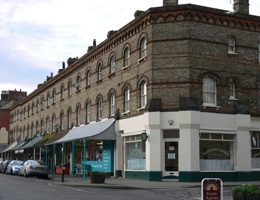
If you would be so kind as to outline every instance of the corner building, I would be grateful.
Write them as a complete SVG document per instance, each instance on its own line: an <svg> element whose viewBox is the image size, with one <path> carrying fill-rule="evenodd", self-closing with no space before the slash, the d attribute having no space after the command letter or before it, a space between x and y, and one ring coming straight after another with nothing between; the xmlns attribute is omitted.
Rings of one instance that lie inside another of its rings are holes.
<svg viewBox="0 0 260 200"><path fill-rule="evenodd" d="M86 127L86 134L80 138L74 137L71 131L54 144L58 146L60 142L67 147L68 160L77 160L82 164L82 155L86 161L92 156L91 162L85 161L93 170L96 166L95 153L91 145L97 147L102 155L105 143L109 152L109 172L114 175L129 178L138 178L150 180L175 179L182 181L199 181L206 177L216 177L231 181L260 180L260 66L260 17L249 15L249 0L234 0L234 12L189 4L181 5L176 0L165 1L162 7L151 8L144 12L135 12L135 19L117 31L110 31L107 39L96 47L95 41L83 57L68 60L69 66L60 70L58 74L50 77L24 100L12 108L11 136L13 140L29 138L40 132L44 134L72 128L76 136L81 127ZM114 136L105 140L102 134L111 134L104 130L96 133L99 138L88 133L88 126L99 126L99 123L112 123L114 127L110 131L114 132ZM82 151L82 145L77 145L83 138L87 145ZM75 162L70 162L70 166L78 166Z"/></svg>

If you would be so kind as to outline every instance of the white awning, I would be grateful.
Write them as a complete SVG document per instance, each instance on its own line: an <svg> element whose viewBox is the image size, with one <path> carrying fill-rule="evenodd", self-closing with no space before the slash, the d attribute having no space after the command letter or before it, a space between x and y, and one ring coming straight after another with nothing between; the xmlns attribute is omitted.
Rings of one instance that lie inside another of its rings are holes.
<svg viewBox="0 0 260 200"><path fill-rule="evenodd" d="M82 125L78 127L73 127L65 136L58 140L52 143L53 144L64 143L77 140L83 139L85 138L93 140L114 140L116 139L114 123L116 119L111 118L109 119L104 119L101 121L91 123L86 125Z"/></svg>
<svg viewBox="0 0 260 200"><path fill-rule="evenodd" d="M5 152L12 150L17 144L19 142L16 141L14 142L9 146L8 145L8 149L7 147L6 149L2 151L2 153Z"/></svg>

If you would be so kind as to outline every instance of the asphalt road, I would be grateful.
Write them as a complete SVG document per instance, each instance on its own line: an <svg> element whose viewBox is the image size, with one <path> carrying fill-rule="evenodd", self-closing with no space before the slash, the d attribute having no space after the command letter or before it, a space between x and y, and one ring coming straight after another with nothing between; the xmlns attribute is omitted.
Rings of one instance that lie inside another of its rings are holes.
<svg viewBox="0 0 260 200"><path fill-rule="evenodd" d="M100 200L104 199L105 200L155 200L196 200L200 199L200 188L163 189L121 189L91 188L83 187L79 188L75 187L67 187L54 185L51 180L47 180L34 178L27 178L8 175L0 174L0 200L67 200L83 200L89 199ZM224 198L225 200L230 198Z"/></svg>

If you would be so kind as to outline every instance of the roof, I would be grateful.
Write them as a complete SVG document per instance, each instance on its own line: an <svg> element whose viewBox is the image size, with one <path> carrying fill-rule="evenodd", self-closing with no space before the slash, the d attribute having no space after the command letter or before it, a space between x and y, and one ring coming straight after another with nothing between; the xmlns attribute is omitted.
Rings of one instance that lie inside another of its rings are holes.
<svg viewBox="0 0 260 200"><path fill-rule="evenodd" d="M116 139L114 123L115 121L115 119L111 118L109 119L104 119L101 121L91 123L86 125L82 125L78 127L73 127L65 136L58 140L52 143L53 144L64 143L77 140L83 139L85 138L93 140L114 140Z"/></svg>

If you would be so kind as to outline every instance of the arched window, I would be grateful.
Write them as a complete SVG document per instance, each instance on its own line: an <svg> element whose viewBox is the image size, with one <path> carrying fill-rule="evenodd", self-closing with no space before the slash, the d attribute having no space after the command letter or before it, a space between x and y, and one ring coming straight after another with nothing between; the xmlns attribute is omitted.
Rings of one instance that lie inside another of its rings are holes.
<svg viewBox="0 0 260 200"><path fill-rule="evenodd" d="M232 36L228 38L228 53L232 54L236 53L236 41L234 37Z"/></svg>
<svg viewBox="0 0 260 200"><path fill-rule="evenodd" d="M234 80L231 80L229 84L230 95L230 99L236 99L236 84Z"/></svg>
<svg viewBox="0 0 260 200"><path fill-rule="evenodd" d="M144 36L141 40L140 45L140 58L143 58L147 56L147 41L145 37Z"/></svg>
<svg viewBox="0 0 260 200"><path fill-rule="evenodd" d="M60 114L60 129L63 130L64 130L64 114L63 110Z"/></svg>
<svg viewBox="0 0 260 200"><path fill-rule="evenodd" d="M44 132L47 131L45 132L50 133L50 120L48 116L46 119L46 127Z"/></svg>
<svg viewBox="0 0 260 200"><path fill-rule="evenodd" d="M146 106L147 102L147 83L144 81L143 81L140 86L140 108L144 108Z"/></svg>
<svg viewBox="0 0 260 200"><path fill-rule="evenodd" d="M97 100L97 120L101 120L102 118L102 99L100 96Z"/></svg>
<svg viewBox="0 0 260 200"><path fill-rule="evenodd" d="M79 103L76 108L76 125L79 126L81 124L80 119L80 110L81 108Z"/></svg>
<svg viewBox="0 0 260 200"><path fill-rule="evenodd" d="M124 51L124 67L126 67L130 66L130 50L127 46Z"/></svg>
<svg viewBox="0 0 260 200"><path fill-rule="evenodd" d="M125 88L124 93L124 112L130 112L130 89L129 88Z"/></svg>
<svg viewBox="0 0 260 200"><path fill-rule="evenodd" d="M51 100L51 96L49 91L47 94L47 107L50 106Z"/></svg>
<svg viewBox="0 0 260 200"><path fill-rule="evenodd" d="M52 115L51 124L51 128L52 132L55 132L56 124L56 118L55 114Z"/></svg>
<svg viewBox="0 0 260 200"><path fill-rule="evenodd" d="M203 105L208 106L216 106L216 100L217 102L216 95L217 97L216 85L216 81L213 79L209 77L205 77L203 80Z"/></svg>
<svg viewBox="0 0 260 200"><path fill-rule="evenodd" d="M34 102L32 102L31 111L33 116L34 112L34 105L35 107Z"/></svg>
<svg viewBox="0 0 260 200"><path fill-rule="evenodd" d="M115 116L116 108L116 98L115 93L111 93L109 97L109 112L111 117Z"/></svg>
<svg viewBox="0 0 260 200"><path fill-rule="evenodd" d="M64 100L64 85L62 83L60 91L60 99L63 100Z"/></svg>
<svg viewBox="0 0 260 200"><path fill-rule="evenodd" d="M90 123L91 119L91 103L89 102L87 102L85 107L86 111L86 124L89 123Z"/></svg>
<svg viewBox="0 0 260 200"><path fill-rule="evenodd" d="M52 95L52 102L53 104L56 103L56 90L57 89L53 88Z"/></svg>
<svg viewBox="0 0 260 200"><path fill-rule="evenodd" d="M44 107L44 103L45 99L44 101L44 95L42 95L41 98L41 109L45 108Z"/></svg>
<svg viewBox="0 0 260 200"><path fill-rule="evenodd" d="M116 69L116 63L115 56L112 56L110 59L110 74L114 74Z"/></svg>
<svg viewBox="0 0 260 200"><path fill-rule="evenodd" d="M86 87L89 87L91 84L90 71L91 70L87 70L86 75Z"/></svg>
<svg viewBox="0 0 260 200"><path fill-rule="evenodd" d="M44 120L42 118L41 123L40 127L41 125L40 129L40 133L43 133L44 127Z"/></svg>
<svg viewBox="0 0 260 200"><path fill-rule="evenodd" d="M72 111L70 107L67 112L67 128L70 129L71 129L73 125L72 122Z"/></svg>
<svg viewBox="0 0 260 200"><path fill-rule="evenodd" d="M76 82L76 88L77 92L80 92L80 84L81 80L80 76L78 76Z"/></svg>
<svg viewBox="0 0 260 200"><path fill-rule="evenodd" d="M34 133L34 123L32 121L31 126L31 133L30 137L33 137Z"/></svg>
<svg viewBox="0 0 260 200"><path fill-rule="evenodd" d="M102 64L100 63L98 64L97 73L97 80L100 81L101 81L103 77L102 70Z"/></svg>
<svg viewBox="0 0 260 200"><path fill-rule="evenodd" d="M68 96L71 96L72 94L72 84L71 80L69 80L68 85Z"/></svg>

